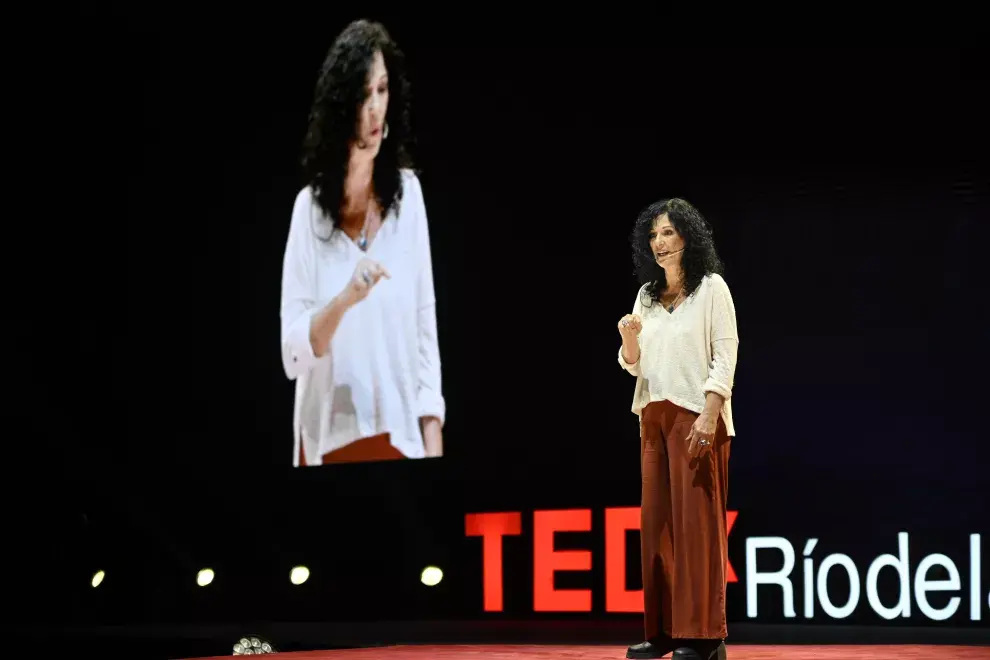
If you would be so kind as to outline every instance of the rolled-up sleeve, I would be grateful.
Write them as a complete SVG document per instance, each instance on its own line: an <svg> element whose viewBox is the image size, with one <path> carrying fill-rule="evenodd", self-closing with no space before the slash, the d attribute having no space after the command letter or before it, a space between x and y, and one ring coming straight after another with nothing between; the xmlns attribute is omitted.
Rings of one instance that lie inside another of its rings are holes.
<svg viewBox="0 0 990 660"><path fill-rule="evenodd" d="M310 323L312 317L318 310L314 289L314 257L310 222L312 207L311 191L307 187L297 195L294 205L283 260L280 306L281 334L281 354L284 372L290 380L294 380L313 367L319 358L314 354L310 338Z"/></svg>
<svg viewBox="0 0 990 660"><path fill-rule="evenodd" d="M417 289L417 323L418 345L417 382L417 417L437 417L443 425L445 418L445 401L442 391L441 359L439 350L434 281L428 220L423 192L418 178L413 175L410 179L410 201L416 205L416 253L418 274Z"/></svg>
<svg viewBox="0 0 990 660"><path fill-rule="evenodd" d="M705 393L714 392L726 399L731 398L737 359L738 337L735 308L731 294L727 285L720 276L712 279L710 338L712 361L709 367L709 374L704 386Z"/></svg>
<svg viewBox="0 0 990 660"><path fill-rule="evenodd" d="M627 363L624 358L622 352L622 346L620 341L618 352L618 362L621 367L629 373L637 377L641 375L640 365L642 360L642 350L640 350L640 356L636 363L632 364ZM637 294L632 310L632 314L642 317L642 313L643 309L641 301L642 287Z"/></svg>

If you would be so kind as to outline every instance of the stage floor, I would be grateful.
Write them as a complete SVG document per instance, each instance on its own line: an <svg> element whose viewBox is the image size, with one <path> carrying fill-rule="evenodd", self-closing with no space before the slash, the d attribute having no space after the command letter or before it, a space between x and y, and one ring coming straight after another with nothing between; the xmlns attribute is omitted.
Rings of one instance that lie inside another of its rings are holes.
<svg viewBox="0 0 990 660"><path fill-rule="evenodd" d="M487 658L507 660L611 660L625 658L625 647L615 646L486 645L415 645L324 651L280 653L272 657L300 660L429 660L477 658ZM955 660L990 659L990 648L984 647L901 645L877 646L858 645L804 646L727 645L729 660L846 660L854 659L868 660ZM212 660L229 659L230 655L187 660Z"/></svg>

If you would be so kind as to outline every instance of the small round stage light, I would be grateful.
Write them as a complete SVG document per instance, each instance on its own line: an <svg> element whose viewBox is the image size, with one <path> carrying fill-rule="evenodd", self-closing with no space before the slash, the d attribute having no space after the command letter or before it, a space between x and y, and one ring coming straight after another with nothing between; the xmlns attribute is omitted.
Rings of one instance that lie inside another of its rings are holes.
<svg viewBox="0 0 990 660"><path fill-rule="evenodd" d="M433 566L429 566L424 568L421 574L421 581L424 585L432 587L440 583L443 577L443 572L437 567Z"/></svg>
<svg viewBox="0 0 990 660"><path fill-rule="evenodd" d="M95 588L99 586L103 581L105 577L105 572L102 570L98 570L93 576L91 582L92 587Z"/></svg>
<svg viewBox="0 0 990 660"><path fill-rule="evenodd" d="M202 587L207 586L211 584L215 576L213 569L205 568L200 570L197 576L197 584Z"/></svg>
<svg viewBox="0 0 990 660"><path fill-rule="evenodd" d="M290 577L290 581L295 585L300 585L306 582L310 575L309 569L305 566L296 566L291 570Z"/></svg>
<svg viewBox="0 0 990 660"><path fill-rule="evenodd" d="M242 655L256 655L277 653L277 651L271 643L259 636L252 635L241 638L233 647L233 655L237 656Z"/></svg>

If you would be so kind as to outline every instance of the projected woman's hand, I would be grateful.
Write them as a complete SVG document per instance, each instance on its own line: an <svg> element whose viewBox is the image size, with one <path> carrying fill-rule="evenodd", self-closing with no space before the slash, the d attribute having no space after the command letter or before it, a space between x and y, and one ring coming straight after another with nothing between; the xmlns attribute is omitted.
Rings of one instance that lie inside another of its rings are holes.
<svg viewBox="0 0 990 660"><path fill-rule="evenodd" d="M391 276L385 267L380 263L364 257L357 265L351 278L345 288L344 295L349 304L353 305L365 299L373 288L382 277L390 278Z"/></svg>

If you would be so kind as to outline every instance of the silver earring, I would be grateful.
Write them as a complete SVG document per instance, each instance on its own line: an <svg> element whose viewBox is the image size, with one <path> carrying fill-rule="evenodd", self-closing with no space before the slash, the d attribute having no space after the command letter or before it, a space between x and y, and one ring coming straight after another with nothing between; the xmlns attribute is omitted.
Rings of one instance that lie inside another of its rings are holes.
<svg viewBox="0 0 990 660"><path fill-rule="evenodd" d="M383 136L383 140L388 138L389 128L387 122L385 122L384 127Z"/></svg>

